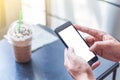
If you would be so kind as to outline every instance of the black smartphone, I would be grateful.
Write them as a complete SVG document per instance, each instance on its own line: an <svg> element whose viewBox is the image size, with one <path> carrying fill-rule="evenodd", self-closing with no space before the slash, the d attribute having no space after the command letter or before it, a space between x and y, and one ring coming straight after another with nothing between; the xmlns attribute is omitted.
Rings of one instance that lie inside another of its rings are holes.
<svg viewBox="0 0 120 80"><path fill-rule="evenodd" d="M81 57L88 62L90 66L95 62L99 59L98 58L93 52L89 51L89 47L87 43L85 41L81 34L76 30L73 24L69 21L64 24L60 26L55 29L55 33L57 34L60 39L64 44L67 48L70 47L74 48L74 50L76 54L77 55Z"/></svg>

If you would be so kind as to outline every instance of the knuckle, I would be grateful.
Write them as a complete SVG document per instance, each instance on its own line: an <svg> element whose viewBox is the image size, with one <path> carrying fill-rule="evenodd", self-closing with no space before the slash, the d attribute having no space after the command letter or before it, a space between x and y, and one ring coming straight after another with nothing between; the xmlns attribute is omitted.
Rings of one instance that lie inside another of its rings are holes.
<svg viewBox="0 0 120 80"><path fill-rule="evenodd" d="M100 32L99 34L101 38L105 36L107 33L102 31L101 30L101 34Z"/></svg>
<svg viewBox="0 0 120 80"><path fill-rule="evenodd" d="M74 69L74 68L70 66L70 67L67 68L68 71L73 71Z"/></svg>
<svg viewBox="0 0 120 80"><path fill-rule="evenodd" d="M73 64L75 61L76 63L76 58L74 56L72 59Z"/></svg>
<svg viewBox="0 0 120 80"><path fill-rule="evenodd" d="M100 45L99 42L96 42L95 45L95 47L98 47Z"/></svg>

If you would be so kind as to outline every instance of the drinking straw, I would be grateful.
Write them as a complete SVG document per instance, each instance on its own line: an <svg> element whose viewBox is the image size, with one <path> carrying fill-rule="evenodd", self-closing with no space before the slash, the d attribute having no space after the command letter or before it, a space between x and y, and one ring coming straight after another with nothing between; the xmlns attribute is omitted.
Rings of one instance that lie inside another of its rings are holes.
<svg viewBox="0 0 120 80"><path fill-rule="evenodd" d="M20 30L22 21L22 11L19 11L19 22L18 31L20 34Z"/></svg>

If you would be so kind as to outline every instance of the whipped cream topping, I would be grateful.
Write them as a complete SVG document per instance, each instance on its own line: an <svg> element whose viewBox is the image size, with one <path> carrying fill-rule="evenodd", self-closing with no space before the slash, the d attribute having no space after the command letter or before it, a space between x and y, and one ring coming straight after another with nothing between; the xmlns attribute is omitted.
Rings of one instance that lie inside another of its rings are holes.
<svg viewBox="0 0 120 80"><path fill-rule="evenodd" d="M19 30L18 25L19 27L18 21L16 22L14 22L11 26L8 32L9 35L13 40L18 41L23 41L31 37L32 37L32 27L30 25L23 23L21 24L20 31Z"/></svg>

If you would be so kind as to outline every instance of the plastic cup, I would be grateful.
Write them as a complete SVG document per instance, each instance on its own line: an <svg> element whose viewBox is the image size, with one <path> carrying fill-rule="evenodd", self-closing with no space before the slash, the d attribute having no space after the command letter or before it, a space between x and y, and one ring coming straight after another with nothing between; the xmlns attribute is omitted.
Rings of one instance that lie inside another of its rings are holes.
<svg viewBox="0 0 120 80"><path fill-rule="evenodd" d="M13 46L14 53L14 57L16 61L16 62L23 63L29 62L31 58L31 48L32 34L32 27L29 25L23 22L21 23L20 32L18 29L19 23L20 22L17 21L13 22L13 23L10 27L8 33L11 39Z"/></svg>

